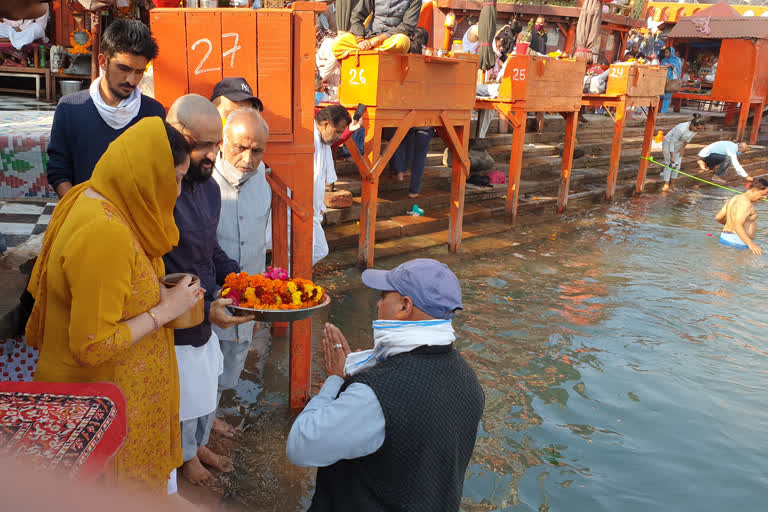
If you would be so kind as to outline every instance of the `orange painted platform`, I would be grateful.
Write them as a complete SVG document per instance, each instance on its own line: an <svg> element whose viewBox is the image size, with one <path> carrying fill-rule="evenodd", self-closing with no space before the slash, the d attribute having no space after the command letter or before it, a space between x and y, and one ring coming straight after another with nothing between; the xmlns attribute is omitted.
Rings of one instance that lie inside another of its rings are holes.
<svg viewBox="0 0 768 512"><path fill-rule="evenodd" d="M596 108L602 107L615 109L614 130L606 189L606 200L612 200L615 193L621 154L622 141L627 109L638 107L647 107L648 111L636 187L636 193L642 192L647 171L653 135L660 98L665 89L667 69L656 66L633 65L628 63L618 63L610 66L606 90L606 94L583 94L581 105Z"/></svg>
<svg viewBox="0 0 768 512"><path fill-rule="evenodd" d="M359 170L362 181L362 204L358 262L361 267L371 267L374 263L375 231L379 181L381 174L411 127L434 126L452 152L453 161L449 250L456 251L460 248L466 178L469 173L468 144L471 113L475 96L475 81L478 60L476 56L462 54L454 58L419 55L399 55L374 51L360 51L342 60L341 81L339 89L339 102L352 111L360 103L367 105L364 120L366 124L365 156L361 155L351 139L346 144ZM395 128L395 134L382 154L382 133L385 128Z"/></svg>
<svg viewBox="0 0 768 512"><path fill-rule="evenodd" d="M509 55L498 97L493 99L476 98L475 109L495 109L513 126L513 139L509 170L506 212L507 220L513 220L517 214L519 191L527 113L532 112L558 112L565 113L566 121L566 129L561 170L561 180L556 211L561 212L566 208L572 166L576 132L577 116L581 106L581 99L586 63L582 61L562 60L539 56L525 56Z"/></svg>

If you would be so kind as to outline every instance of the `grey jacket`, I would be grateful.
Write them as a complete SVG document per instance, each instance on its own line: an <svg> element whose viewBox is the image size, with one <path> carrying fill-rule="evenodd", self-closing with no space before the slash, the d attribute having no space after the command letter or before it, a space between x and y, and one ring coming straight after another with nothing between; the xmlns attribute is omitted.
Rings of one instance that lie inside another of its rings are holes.
<svg viewBox="0 0 768 512"><path fill-rule="evenodd" d="M408 38L412 36L418 23L422 2L418 0L358 0L352 11L350 32L357 36L363 36L367 38L381 34L393 35L398 34L405 34ZM372 11L373 19L370 27L366 30L364 26L364 21Z"/></svg>

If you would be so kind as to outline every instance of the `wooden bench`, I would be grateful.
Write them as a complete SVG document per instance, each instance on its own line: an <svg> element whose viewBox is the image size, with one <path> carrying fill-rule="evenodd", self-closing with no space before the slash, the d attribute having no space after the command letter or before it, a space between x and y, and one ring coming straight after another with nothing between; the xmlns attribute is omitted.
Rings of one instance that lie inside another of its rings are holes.
<svg viewBox="0 0 768 512"><path fill-rule="evenodd" d="M49 68L29 67L0 66L0 76L10 77L35 78L35 89L34 93L37 100L39 100L41 91L40 84L41 78L45 78L45 87L44 91L46 101L51 102L51 72ZM0 88L0 92L27 93L31 92L27 89L5 88Z"/></svg>

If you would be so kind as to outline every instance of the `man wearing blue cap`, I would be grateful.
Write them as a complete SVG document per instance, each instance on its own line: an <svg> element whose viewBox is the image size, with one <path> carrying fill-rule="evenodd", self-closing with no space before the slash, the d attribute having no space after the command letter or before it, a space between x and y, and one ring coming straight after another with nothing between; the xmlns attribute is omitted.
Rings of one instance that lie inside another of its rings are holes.
<svg viewBox="0 0 768 512"><path fill-rule="evenodd" d="M313 512L336 511L447 511L459 509L465 471L471 457L484 405L484 395L473 370L453 346L455 338L451 322L456 310L462 309L460 284L447 265L431 259L414 259L390 271L366 270L361 277L365 286L381 291L377 320L373 322L374 349L352 353L340 330L329 323L324 327L323 350L328 377L318 395L310 401L292 426L287 443L287 455L295 465L318 467L315 493L309 510Z"/></svg>

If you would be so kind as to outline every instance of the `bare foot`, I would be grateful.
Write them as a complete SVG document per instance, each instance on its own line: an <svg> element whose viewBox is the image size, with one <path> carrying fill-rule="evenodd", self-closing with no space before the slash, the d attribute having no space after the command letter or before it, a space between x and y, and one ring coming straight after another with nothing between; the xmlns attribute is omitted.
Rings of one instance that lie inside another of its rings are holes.
<svg viewBox="0 0 768 512"><path fill-rule="evenodd" d="M230 438L234 438L236 433L234 427L227 422L219 418L215 418L213 424L212 429L217 431L225 437Z"/></svg>
<svg viewBox="0 0 768 512"><path fill-rule="evenodd" d="M213 453L207 446L200 446L198 450L198 456L201 462L218 470L224 473L230 473L233 469L233 465L230 458Z"/></svg>
<svg viewBox="0 0 768 512"><path fill-rule="evenodd" d="M212 475L207 469L203 467L199 458L196 455L195 457L184 463L181 469L182 475L194 485L209 485L214 482Z"/></svg>
<svg viewBox="0 0 768 512"><path fill-rule="evenodd" d="M666 191L670 189L670 184L665 182L662 188L662 191Z"/></svg>
<svg viewBox="0 0 768 512"><path fill-rule="evenodd" d="M402 182L403 180L404 182L405 173L398 172L397 175L397 180Z"/></svg>

